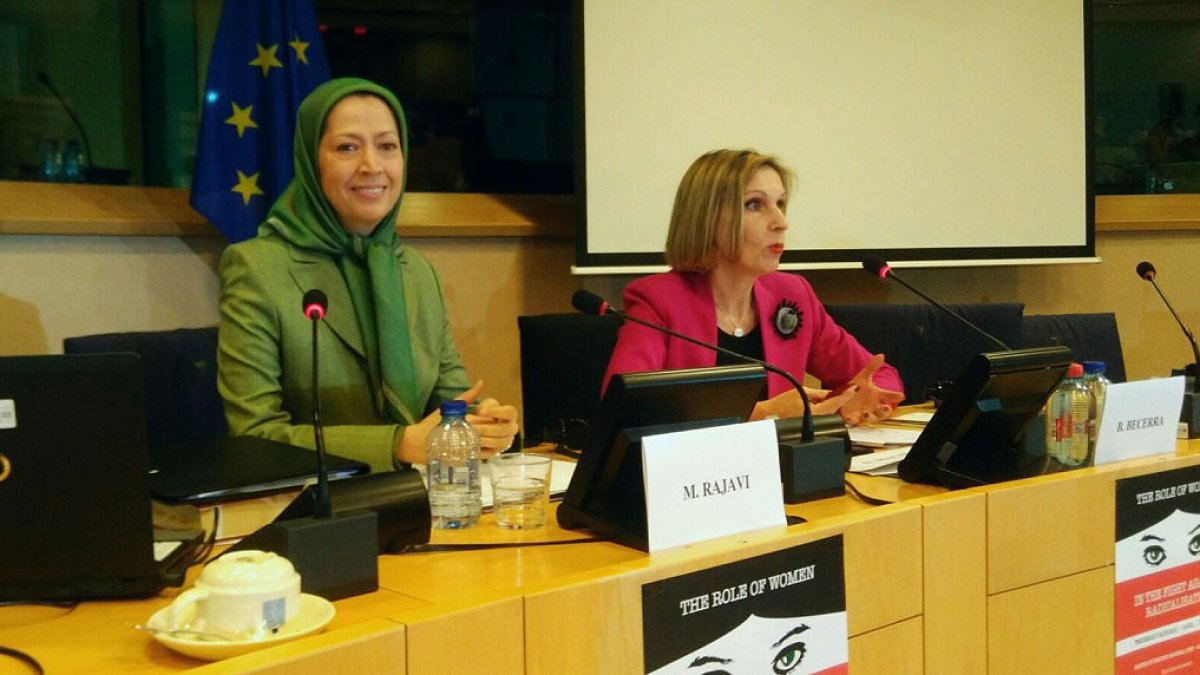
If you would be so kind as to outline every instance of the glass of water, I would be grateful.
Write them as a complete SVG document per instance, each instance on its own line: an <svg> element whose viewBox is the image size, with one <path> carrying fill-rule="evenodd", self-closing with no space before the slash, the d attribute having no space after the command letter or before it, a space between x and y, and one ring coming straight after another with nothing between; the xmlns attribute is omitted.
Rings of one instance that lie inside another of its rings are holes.
<svg viewBox="0 0 1200 675"><path fill-rule="evenodd" d="M502 528L519 530L540 528L545 525L552 462L549 456L529 453L506 453L492 457L489 461L493 508L497 523Z"/></svg>

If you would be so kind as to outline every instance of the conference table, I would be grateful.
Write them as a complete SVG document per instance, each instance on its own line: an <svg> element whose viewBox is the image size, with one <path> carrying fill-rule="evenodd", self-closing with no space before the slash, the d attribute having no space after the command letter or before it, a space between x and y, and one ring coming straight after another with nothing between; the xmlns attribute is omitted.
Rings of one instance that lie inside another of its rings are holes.
<svg viewBox="0 0 1200 675"><path fill-rule="evenodd" d="M172 652L145 633L130 629L172 601L179 588L145 600L84 602L72 607L25 605L0 607L0 645L33 655L48 673L357 673L642 673L641 587L645 584L834 536L843 535L850 664L852 673L1106 673L1113 672L1114 482L1121 478L1200 464L1200 441L1179 441L1175 452L1095 467L957 491L902 482L893 478L846 475L858 491L887 504L873 505L854 493L785 507L806 522L729 536L651 554L557 527L552 515L546 528L524 532L502 531L487 513L475 529L433 532L433 550L379 556L379 591L334 602L337 614L323 632L222 661L204 662ZM0 654L0 675L34 672L28 665Z"/></svg>

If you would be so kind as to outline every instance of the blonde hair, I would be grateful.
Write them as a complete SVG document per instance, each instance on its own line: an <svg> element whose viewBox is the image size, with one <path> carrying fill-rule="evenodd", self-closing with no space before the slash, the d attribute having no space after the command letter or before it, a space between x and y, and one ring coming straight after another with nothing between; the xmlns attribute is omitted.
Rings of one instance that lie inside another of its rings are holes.
<svg viewBox="0 0 1200 675"><path fill-rule="evenodd" d="M785 189L789 191L793 175L777 158L748 149L740 150L723 149L708 152L695 160L685 173L678 187L671 216L665 251L666 264L678 271L707 272L715 266L718 254L734 257L740 254L742 235L742 208L746 185L755 172L767 166L778 174Z"/></svg>

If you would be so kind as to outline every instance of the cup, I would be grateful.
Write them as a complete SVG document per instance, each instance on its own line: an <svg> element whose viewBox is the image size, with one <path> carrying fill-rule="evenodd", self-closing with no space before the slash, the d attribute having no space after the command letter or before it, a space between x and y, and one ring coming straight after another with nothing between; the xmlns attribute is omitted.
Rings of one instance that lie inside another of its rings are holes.
<svg viewBox="0 0 1200 675"><path fill-rule="evenodd" d="M215 634L237 641L262 639L276 634L283 625L298 614L300 602L300 577L289 560L271 552L247 550L228 553L207 564L193 588L181 593L171 605L167 617L168 626L173 629L185 629Z"/></svg>
<svg viewBox="0 0 1200 675"><path fill-rule="evenodd" d="M502 528L523 530L544 527L547 508L552 461L549 456L527 453L506 453L492 457L489 461L493 506L497 524Z"/></svg>

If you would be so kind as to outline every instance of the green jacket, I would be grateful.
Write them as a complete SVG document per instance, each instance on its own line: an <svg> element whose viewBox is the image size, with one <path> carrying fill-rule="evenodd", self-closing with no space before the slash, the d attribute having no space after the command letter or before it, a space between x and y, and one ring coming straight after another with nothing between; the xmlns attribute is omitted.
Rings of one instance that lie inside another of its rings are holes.
<svg viewBox="0 0 1200 675"><path fill-rule="evenodd" d="M332 256L292 246L271 233L226 248L218 272L222 281L217 380L232 435L254 435L311 448L315 447L312 418L312 325L302 312L302 295L311 288L323 289L328 298L328 312L318 327L321 415L327 452L367 462L374 471L393 470L395 447L405 427L388 421L381 412L376 392L372 392L361 332L345 282ZM425 410L408 411L411 424L468 388L467 377L451 333L439 280L430 262L413 248L396 243L396 259L403 279L416 380L409 384L426 404Z"/></svg>

